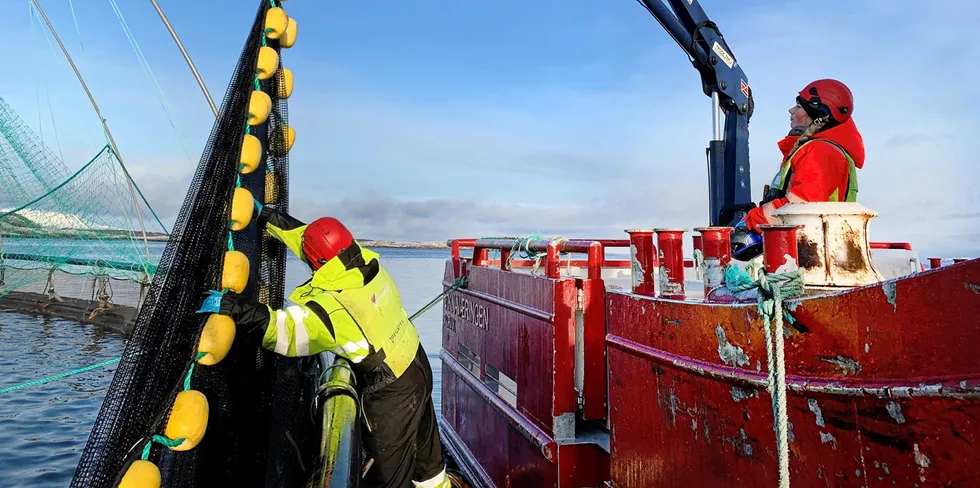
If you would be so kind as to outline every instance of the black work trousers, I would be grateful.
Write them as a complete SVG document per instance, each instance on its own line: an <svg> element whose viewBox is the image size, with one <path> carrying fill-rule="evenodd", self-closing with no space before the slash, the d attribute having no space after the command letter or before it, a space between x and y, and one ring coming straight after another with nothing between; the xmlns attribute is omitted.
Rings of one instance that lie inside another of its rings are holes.
<svg viewBox="0 0 980 488"><path fill-rule="evenodd" d="M373 457L374 461L365 479L367 488L413 488L412 480L423 481L438 475L445 467L432 397L433 385L432 371L424 350L420 343L415 359L402 376L376 391L369 391L362 396L363 411L370 430L364 429L363 443L369 459Z"/></svg>

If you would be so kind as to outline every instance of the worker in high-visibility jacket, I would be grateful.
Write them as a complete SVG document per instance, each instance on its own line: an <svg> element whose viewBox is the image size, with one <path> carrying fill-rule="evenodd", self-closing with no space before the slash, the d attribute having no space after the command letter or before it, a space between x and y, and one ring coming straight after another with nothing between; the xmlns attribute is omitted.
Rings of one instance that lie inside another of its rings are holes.
<svg viewBox="0 0 980 488"><path fill-rule="evenodd" d="M740 239L733 238L733 247L743 247L735 252L735 259L749 259L761 251L760 225L772 222L772 212L788 203L821 202L855 202L858 190L857 170L863 167L865 160L865 149L862 137L853 120L853 96L849 88L838 80L822 79L811 82L798 93L795 106L789 109L791 131L777 144L784 156L778 172L767 188L760 206L752 209L736 227L755 235L742 235L757 244L753 249Z"/></svg>
<svg viewBox="0 0 980 488"><path fill-rule="evenodd" d="M364 446L375 462L369 472L369 486L392 488L449 488L432 399L433 382L431 368L415 328L405 311L396 285L380 262L378 254L359 245L346 227L335 218L325 217L306 224L288 215L257 204L260 210L257 222L307 264L313 272L311 279L294 290L288 299L296 304L278 311L231 292L222 295L219 312L233 317L239 331L263 334L261 346L287 357L306 356L331 351L352 361L363 405L365 425Z"/></svg>

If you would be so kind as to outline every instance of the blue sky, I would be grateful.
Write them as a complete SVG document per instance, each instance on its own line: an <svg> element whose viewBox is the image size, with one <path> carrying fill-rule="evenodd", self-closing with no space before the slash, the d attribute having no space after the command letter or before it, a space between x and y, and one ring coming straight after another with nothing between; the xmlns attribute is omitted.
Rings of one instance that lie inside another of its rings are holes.
<svg viewBox="0 0 980 488"><path fill-rule="evenodd" d="M334 2L289 0L284 7L299 23L299 39L282 57L297 79L288 114L298 137L291 156L292 209L303 220L332 212L364 237L418 240L539 232L551 235L622 237L625 227L703 226L706 212L704 149L711 132L709 99L700 91L700 80L681 50L643 7L631 0L499 1ZM942 3L942 9L904 0L825 1L818 4L800 1L704 0L701 4L722 31L753 87L757 108L750 124L753 196L757 199L780 161L775 142L784 135L796 91L815 78L832 77L848 83L856 97L854 118L865 137L869 161L860 173L860 202L881 213L871 224L872 239L910 241L925 254L972 255L980 254L980 168L970 146L978 126L975 89L977 48L970 33L980 4L963 0ZM147 0L116 0L170 103L168 118L107 0L74 0L77 31L68 0L41 2L92 88L136 180L166 224L174 219L214 119L170 37ZM4 63L17 69L0 80L0 95L76 169L103 144L98 121L62 56L52 52L23 0L0 23L16 46ZM257 6L256 1L214 0L193 3L159 0L196 62L215 99L220 101Z"/></svg>

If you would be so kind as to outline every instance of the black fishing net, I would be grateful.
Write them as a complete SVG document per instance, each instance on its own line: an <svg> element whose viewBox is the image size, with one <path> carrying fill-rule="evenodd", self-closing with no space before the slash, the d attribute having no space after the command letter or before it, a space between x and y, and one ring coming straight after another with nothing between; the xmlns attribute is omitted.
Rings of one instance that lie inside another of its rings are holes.
<svg viewBox="0 0 980 488"><path fill-rule="evenodd" d="M250 96L255 86L256 57L263 40L264 18L271 1L262 0L223 101L222 106L150 288L76 470L71 487L116 487L130 461L139 458L150 436L163 433L172 404L195 357L198 339L208 314L197 314L206 290L218 288L224 254L228 247L228 222ZM205 394L209 404L208 428L202 442L192 449L178 453L155 443L148 459L160 468L164 486L301 486L308 477L310 450L317 447L320 435L308 410L319 370L314 359L289 359L260 348L257 338L250 342L237 335L229 354L215 366L195 366L190 387ZM262 82L262 88L274 101L269 121L251 130L267 150L262 164L252 174L242 175L240 185L260 201L288 211L287 159L282 128L287 122L287 102L279 97L279 76ZM251 277L243 294L278 308L284 302L285 247L252 224L234 234L234 248L249 257ZM266 44L281 53L278 41L269 39Z"/></svg>

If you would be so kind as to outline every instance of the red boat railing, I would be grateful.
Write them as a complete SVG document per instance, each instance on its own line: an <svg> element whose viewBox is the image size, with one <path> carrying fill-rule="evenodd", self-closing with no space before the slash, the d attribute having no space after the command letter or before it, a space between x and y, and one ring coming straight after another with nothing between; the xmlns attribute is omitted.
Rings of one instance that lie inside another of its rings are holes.
<svg viewBox="0 0 980 488"><path fill-rule="evenodd" d="M911 251L912 249L911 244L906 242L870 242L870 249L887 249L906 250Z"/></svg>
<svg viewBox="0 0 980 488"><path fill-rule="evenodd" d="M511 253L517 251L545 253L544 262L545 276L555 279L561 278L561 253L579 253L588 255L586 260L577 260L565 261L571 266L587 268L588 279L600 279L603 267L628 267L630 262L626 260L606 260L605 253L606 248L627 248L630 244L628 240L599 239L591 240L582 239L566 240L528 240L517 238L488 238L484 239L458 239L447 241L450 247L456 277L462 276L464 271L462 264L463 260L461 249L472 248L472 264L478 266L490 266L495 264L505 271L515 267L519 268L532 267L536 262L532 260L510 260ZM500 252L500 260L490 260L489 253L492 249Z"/></svg>

